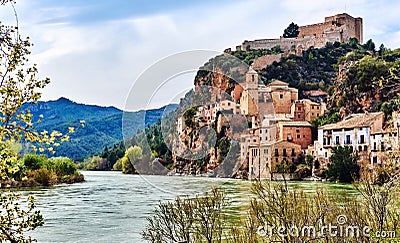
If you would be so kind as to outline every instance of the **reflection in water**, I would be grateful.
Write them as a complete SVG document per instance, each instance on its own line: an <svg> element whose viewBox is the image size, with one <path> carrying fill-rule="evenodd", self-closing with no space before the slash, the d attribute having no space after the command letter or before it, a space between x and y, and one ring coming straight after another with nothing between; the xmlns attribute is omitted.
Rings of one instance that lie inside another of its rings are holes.
<svg viewBox="0 0 400 243"><path fill-rule="evenodd" d="M192 196L206 191L215 186L222 186L225 190L232 203L230 210L234 219L246 211L246 206L249 201L251 183L247 181L214 178L194 177L145 176L146 181L139 175L124 175L119 172L83 172L87 182L69 185L60 185L55 187L22 192L32 194L36 197L39 209L45 217L45 225L36 230L31 234L40 242L92 242L96 241L105 242L141 242L140 234L146 224L146 217L150 216L156 205L161 201L174 199L178 195L185 195ZM326 187L330 190L352 190L350 185L345 186L340 184L324 184L316 182L289 182L292 186L301 188L308 192L315 191L318 186Z"/></svg>

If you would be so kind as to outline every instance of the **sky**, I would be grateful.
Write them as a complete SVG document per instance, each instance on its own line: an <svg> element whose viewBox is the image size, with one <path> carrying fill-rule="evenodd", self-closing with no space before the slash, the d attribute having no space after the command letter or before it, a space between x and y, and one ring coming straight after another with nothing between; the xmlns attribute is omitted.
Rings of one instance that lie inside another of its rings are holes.
<svg viewBox="0 0 400 243"><path fill-rule="evenodd" d="M51 77L51 83L44 89L42 100L55 100L63 96L79 103L112 106L122 109L126 109L126 100L136 80L151 66L160 60L177 53L194 50L210 50L220 52L229 47L233 48L246 40L269 38L278 38L289 23L294 22L301 25L323 22L324 17L346 12L354 17L362 17L364 26L364 42L372 38L377 47L382 43L387 47L393 49L400 47L400 29L398 13L400 9L400 1L380 0L342 0L328 1L306 0L283 0L279 1L267 0L232 1L224 0L218 1L204 0L184 1L178 0L166 1L132 0L18 0L15 6L18 16L20 33L24 36L29 36L34 44L30 61L38 64L40 77ZM177 101L182 94L193 86L193 74L179 75L157 92L147 106L139 105L130 109L153 108ZM0 6L0 19L3 24L16 24L12 6Z"/></svg>

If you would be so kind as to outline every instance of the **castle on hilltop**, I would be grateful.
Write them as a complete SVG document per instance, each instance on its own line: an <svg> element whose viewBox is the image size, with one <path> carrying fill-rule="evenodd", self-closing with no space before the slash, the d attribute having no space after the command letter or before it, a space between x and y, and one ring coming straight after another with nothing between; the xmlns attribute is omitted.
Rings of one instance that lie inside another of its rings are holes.
<svg viewBox="0 0 400 243"><path fill-rule="evenodd" d="M303 26L299 26L299 35L295 38L285 38L281 36L279 39L262 39L251 41L246 40L240 45L236 47L236 49L245 51L257 49L270 49L276 46L280 46L281 50L288 51L295 51L299 52L307 49L312 46L318 48L325 46L329 42L348 42L352 38L357 38L360 44L363 42L363 28L362 17L355 18L346 13L325 17L325 22Z"/></svg>

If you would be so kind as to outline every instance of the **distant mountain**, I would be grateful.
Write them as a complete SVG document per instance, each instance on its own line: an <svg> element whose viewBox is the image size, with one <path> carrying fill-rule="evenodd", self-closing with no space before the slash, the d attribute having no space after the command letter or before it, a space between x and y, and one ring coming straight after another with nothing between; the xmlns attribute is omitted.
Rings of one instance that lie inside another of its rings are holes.
<svg viewBox="0 0 400 243"><path fill-rule="evenodd" d="M122 130L122 118L126 119L130 122L125 123L128 127L129 132L125 136L133 136L137 132L154 123L161 118L166 107L168 111L175 110L177 105L170 105L157 109L147 110L143 110L135 112L125 112L114 107L104 107L93 105L78 104L66 98L61 98L54 101L41 102L27 105L23 108L30 110L33 115L33 121L35 121L42 115L43 117L42 122L35 125L38 130L56 130L66 134L68 127L78 127L81 120L85 120L85 127L77 129L71 136L70 141L62 143L60 147L57 148L55 156L66 156L79 161L85 158L101 152L104 147L112 145L119 142L123 139ZM145 115L145 121L142 120Z"/></svg>

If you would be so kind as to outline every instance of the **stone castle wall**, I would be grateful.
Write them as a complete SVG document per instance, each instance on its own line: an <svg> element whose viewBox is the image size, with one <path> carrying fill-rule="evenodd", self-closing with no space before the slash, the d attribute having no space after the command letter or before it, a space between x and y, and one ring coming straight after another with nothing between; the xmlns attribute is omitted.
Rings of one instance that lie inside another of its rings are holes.
<svg viewBox="0 0 400 243"><path fill-rule="evenodd" d="M325 17L325 22L309 25L299 27L299 35L295 38L285 38L281 37L278 39L263 39L251 41L246 40L242 44L239 49L243 50L260 49L270 49L279 45L282 50L293 50L300 51L313 46L317 48L323 47L328 42L348 42L350 38L354 37L358 39L361 44L362 42L363 29L362 22L362 18L355 18L345 13L333 16Z"/></svg>

